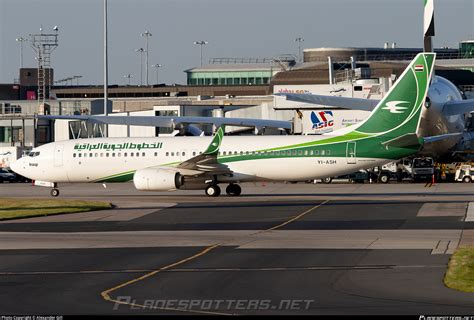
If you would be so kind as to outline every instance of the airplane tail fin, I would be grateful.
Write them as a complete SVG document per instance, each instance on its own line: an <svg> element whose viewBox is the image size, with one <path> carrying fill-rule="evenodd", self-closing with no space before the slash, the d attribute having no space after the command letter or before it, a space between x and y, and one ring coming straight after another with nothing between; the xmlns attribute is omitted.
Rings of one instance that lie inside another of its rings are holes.
<svg viewBox="0 0 474 320"><path fill-rule="evenodd" d="M368 118L356 127L355 131L363 134L374 135L385 135L397 137L409 134L416 134L418 129L421 118L421 113L426 97L434 68L435 53L428 53L424 52L417 55L411 62L396 82L382 100L376 106Z"/></svg>

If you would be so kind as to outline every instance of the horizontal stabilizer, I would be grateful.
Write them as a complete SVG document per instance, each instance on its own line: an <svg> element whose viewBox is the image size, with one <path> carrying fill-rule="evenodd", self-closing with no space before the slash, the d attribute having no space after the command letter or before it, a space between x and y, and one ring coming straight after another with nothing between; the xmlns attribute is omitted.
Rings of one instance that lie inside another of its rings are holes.
<svg viewBox="0 0 474 320"><path fill-rule="evenodd" d="M423 139L425 144L440 141L447 139L460 137L464 134L461 132L457 132L459 133L453 133L440 135L428 137L424 137Z"/></svg>
<svg viewBox="0 0 474 320"><path fill-rule="evenodd" d="M470 99L468 100L456 101L452 101L446 102L443 108L443 113L445 116L449 116L474 112L474 99Z"/></svg>
<svg viewBox="0 0 474 320"><path fill-rule="evenodd" d="M334 109L334 107L345 109L366 110L370 111L376 106L379 101L377 100L345 97L308 94L277 93L276 96L285 96L288 101L302 102L322 106L323 109L327 109L328 106L330 109ZM281 107L276 106L275 109L292 109L287 106ZM306 107L298 106L298 109L303 109L305 108L318 109L311 106Z"/></svg>

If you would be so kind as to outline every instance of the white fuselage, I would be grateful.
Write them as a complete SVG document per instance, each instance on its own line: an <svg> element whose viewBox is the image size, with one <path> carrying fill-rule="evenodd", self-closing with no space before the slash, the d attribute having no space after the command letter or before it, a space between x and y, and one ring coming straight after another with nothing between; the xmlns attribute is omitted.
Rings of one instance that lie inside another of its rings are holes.
<svg viewBox="0 0 474 320"><path fill-rule="evenodd" d="M103 181L111 177L130 175L137 170L152 167L170 167L189 159L205 150L211 141L212 137L157 137L155 138L104 138L71 140L46 144L33 150L31 154L40 153L34 156L26 156L18 160L12 167L14 171L34 180L53 182L90 182ZM304 180L328 177L351 173L363 168L369 168L391 162L385 159L358 158L356 154L352 154L345 157L333 157L321 153L317 157L309 155L281 158L244 160L226 163L233 174L231 178L226 178L225 182L232 181L250 181L267 180L290 181ZM219 158L225 159L225 155L231 155L309 142L329 137L325 136L228 136L224 137L220 150ZM102 148L104 144L119 146L127 144L135 148L108 150ZM155 148L143 148L149 146L155 146Z"/></svg>

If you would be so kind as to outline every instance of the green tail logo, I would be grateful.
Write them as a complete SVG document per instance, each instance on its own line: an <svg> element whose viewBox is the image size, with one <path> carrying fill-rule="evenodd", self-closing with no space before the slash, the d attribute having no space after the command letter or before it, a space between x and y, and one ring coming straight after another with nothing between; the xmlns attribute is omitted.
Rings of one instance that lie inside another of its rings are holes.
<svg viewBox="0 0 474 320"><path fill-rule="evenodd" d="M219 127L212 140L210 144L204 153L206 155L214 155L218 154L220 146L221 145L224 134L224 125L223 125Z"/></svg>
<svg viewBox="0 0 474 320"><path fill-rule="evenodd" d="M416 133L421 117L422 107L425 101L433 71L435 58L435 53L421 53L416 56L386 95L378 104L374 109L370 116L355 129L355 132L373 135L379 135L400 136L406 134Z"/></svg>

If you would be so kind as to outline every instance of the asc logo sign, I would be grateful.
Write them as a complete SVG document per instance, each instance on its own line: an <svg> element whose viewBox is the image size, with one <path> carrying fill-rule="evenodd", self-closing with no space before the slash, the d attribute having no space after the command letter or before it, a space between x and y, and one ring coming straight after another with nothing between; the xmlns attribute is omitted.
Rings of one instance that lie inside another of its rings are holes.
<svg viewBox="0 0 474 320"><path fill-rule="evenodd" d="M312 128L314 131L323 132L328 132L333 130L334 123L334 119L333 112L331 111L320 111L316 113L314 111L312 112L311 113Z"/></svg>

